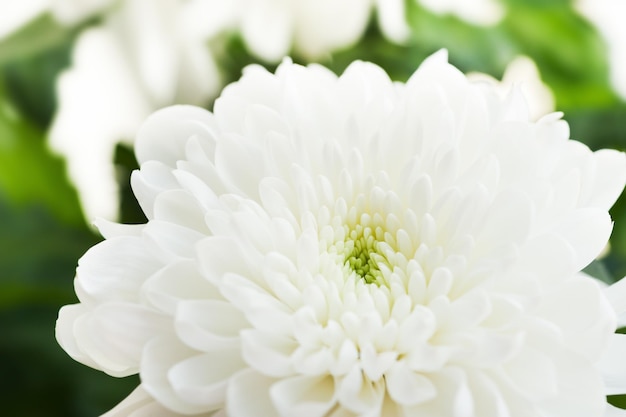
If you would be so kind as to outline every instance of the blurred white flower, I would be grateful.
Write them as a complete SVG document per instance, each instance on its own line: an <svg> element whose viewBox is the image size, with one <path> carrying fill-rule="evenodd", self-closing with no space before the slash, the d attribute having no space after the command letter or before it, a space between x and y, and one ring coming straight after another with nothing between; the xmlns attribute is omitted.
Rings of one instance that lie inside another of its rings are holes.
<svg viewBox="0 0 626 417"><path fill-rule="evenodd" d="M514 86L517 86L521 91L528 106L529 115L531 120L535 121L549 113L554 112L555 108L555 99L549 87L542 82L537 66L531 58L524 56L519 56L510 62L506 69L500 82L487 74L481 73L471 73L467 75L472 81L489 83L502 97L506 96Z"/></svg>
<svg viewBox="0 0 626 417"><path fill-rule="evenodd" d="M614 88L621 98L626 100L626 26L623 19L626 15L626 2L622 0L576 0L575 5L576 9L585 17L593 23L604 38L608 46L610 70L610 78Z"/></svg>
<svg viewBox="0 0 626 417"><path fill-rule="evenodd" d="M206 104L219 88L219 75L204 39L197 37L187 31L185 3L178 0L166 0L155 2L148 0L126 0L108 15L105 23L81 33L74 48L72 67L61 75L57 87L59 107L50 131L51 147L66 157L70 177L77 187L87 218L102 217L116 220L119 206L118 188L113 165L113 156L116 144L124 141L131 143L141 122L154 110L173 103Z"/></svg>
<svg viewBox="0 0 626 417"><path fill-rule="evenodd" d="M363 33L370 17L373 0L232 0L228 1L216 0L192 0L197 30L205 36L212 36L225 30L236 30L240 32L246 45L252 53L267 61L277 62L294 50L310 59L320 58L335 50L348 47L357 41Z"/></svg>
<svg viewBox="0 0 626 417"><path fill-rule="evenodd" d="M378 66L356 61L339 78L321 66L300 67L285 60L274 75L258 66L248 67L240 81L225 88L212 113L189 106L172 107L152 115L140 130L135 149L142 168L131 177L134 192L149 220L145 225L125 226L100 221L98 225L106 240L89 250L79 262L75 286L80 304L62 307L57 324L57 340L74 359L115 376L139 373L142 385L109 416L120 416L153 408L173 410L162 415L193 414L239 417L292 416L491 416L600 417L609 409L604 395L626 391L625 335L614 335L617 314L626 311L626 285L621 282L604 290L592 279L579 273L603 248L613 227L607 211L626 183L626 157L615 150L590 151L585 145L568 139L568 127L557 112L530 123L522 94L515 88L504 99L490 89L472 83L447 62L443 52L428 59L405 84L393 83Z"/></svg>
<svg viewBox="0 0 626 417"><path fill-rule="evenodd" d="M349 47L356 43L363 34L375 8L379 25L384 35L392 41L400 43L408 39L410 32L407 20L404 0L233 0L229 1L215 0L190 0L194 5L191 9L196 22L193 26L206 37L211 37L224 31L239 30L246 45L253 54L269 62L277 62L294 51L311 60L327 57L332 52ZM451 13L473 24L487 25L496 24L502 18L504 11L503 6L492 0L451 1L429 0L418 0L426 7L436 13Z"/></svg>

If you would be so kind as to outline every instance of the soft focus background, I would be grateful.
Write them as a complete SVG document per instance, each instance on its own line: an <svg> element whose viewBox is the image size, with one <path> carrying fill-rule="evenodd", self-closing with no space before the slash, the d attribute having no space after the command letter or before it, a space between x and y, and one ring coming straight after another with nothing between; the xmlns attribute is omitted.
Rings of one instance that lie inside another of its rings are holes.
<svg viewBox="0 0 626 417"><path fill-rule="evenodd" d="M522 87L536 100L531 101L532 118L555 109L565 112L573 137L594 149L607 147L626 150L626 32L621 21L626 18L626 0L418 0L301 1L315 7L286 20L275 0L230 1L158 0L154 1L60 0L2 0L0 7L0 371L0 414L9 416L84 417L100 415L122 399L138 382L133 378L117 380L76 363L61 350L54 338L55 317L61 305L76 302L72 283L78 258L101 238L90 223L96 217L136 224L145 220L130 191L129 177L136 164L132 149L132 138L141 120L160 107L176 103L193 103L210 109L222 86L238 78L244 65L255 62L273 69L286 52L298 63L320 62L339 73L354 59L370 60L385 68L392 78L404 81L427 55L447 47L451 62L467 73L481 72L503 81L503 92L513 80L523 79ZM612 210L615 226L610 247L604 257L587 268L589 273L609 283L626 275L626 197L622 197Z"/></svg>

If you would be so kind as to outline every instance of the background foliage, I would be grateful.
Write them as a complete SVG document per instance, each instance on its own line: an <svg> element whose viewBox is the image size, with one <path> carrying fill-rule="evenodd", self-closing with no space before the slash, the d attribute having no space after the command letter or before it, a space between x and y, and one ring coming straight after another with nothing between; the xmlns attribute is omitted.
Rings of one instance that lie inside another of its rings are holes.
<svg viewBox="0 0 626 417"><path fill-rule="evenodd" d="M46 132L55 111L55 78L69 65L71 48L81 27L68 29L43 16L0 43L0 327L2 334L0 341L0 400L4 415L84 417L97 415L109 409L126 395L138 383L134 377L119 381L74 362L57 345L54 338L54 324L59 307L75 301L72 284L77 259L100 238L84 220L75 191L66 179L64 161L50 152L46 142ZM358 45L337 53L323 63L339 73L354 59L372 60L385 68L394 79L405 80L426 56L441 48L449 49L451 62L464 71L481 71L500 78L508 62L518 54L528 55L535 60L545 81L554 92L558 109L564 111L571 128L571 137L585 142L593 149L607 147L624 150L626 146L626 106L609 87L606 48L599 35L588 22L576 14L567 0L506 0L508 15L498 26L486 28L472 26L454 17L433 15L411 1L407 11L412 33L409 43L401 46L390 43L381 36L373 23ZM615 224L611 252L602 262L592 265L589 271L607 282L626 275L626 197L622 197L612 211ZM128 187L128 177L136 165L131 149L119 146L116 155L122 192L122 222L142 222L143 217ZM236 80L245 65L256 60L246 52L241 39L233 34L217 60L227 80Z"/></svg>

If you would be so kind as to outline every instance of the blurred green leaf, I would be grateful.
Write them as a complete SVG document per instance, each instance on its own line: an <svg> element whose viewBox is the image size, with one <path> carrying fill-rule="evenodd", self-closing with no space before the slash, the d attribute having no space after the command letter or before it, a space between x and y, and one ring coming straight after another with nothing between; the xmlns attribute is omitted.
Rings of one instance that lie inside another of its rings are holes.
<svg viewBox="0 0 626 417"><path fill-rule="evenodd" d="M56 343L54 333L57 308L30 304L0 313L0 327L4 331L0 343L0 373L4 376L0 382L0 401L2 405L2 415L25 417L92 417L100 415L109 410L118 403L138 385L138 376L119 379L113 378L99 371L91 369L71 359Z"/></svg>
<svg viewBox="0 0 626 417"><path fill-rule="evenodd" d="M626 194L622 194L622 195L610 211L614 221L614 227L611 239L611 250L604 261L609 269L617 280L626 276Z"/></svg>
<svg viewBox="0 0 626 417"><path fill-rule="evenodd" d="M132 190L130 178L133 170L139 168L133 149L123 144L118 144L116 148L114 160L119 181L120 191L120 217L119 222L126 224L135 224L146 223L147 219L140 206Z"/></svg>
<svg viewBox="0 0 626 417"><path fill-rule="evenodd" d="M78 258L100 239L84 225L72 226L62 223L44 206L34 203L28 203L17 207L0 193L0 263L2 272L0 276L0 326L2 333L0 340L0 374L5 376L0 383L0 399L3 415L31 417L85 417L99 415L111 408L128 394L138 382L136 377L116 380L100 372L88 368L72 360L56 343L54 333L56 318L61 305L77 302L72 283Z"/></svg>
<svg viewBox="0 0 626 417"><path fill-rule="evenodd" d="M390 42L382 36L375 22L372 22L360 42L352 47L335 53L327 60L322 62L326 66L338 74L341 74L350 64L356 60L360 60L373 62L382 67L389 75L391 79L398 81L406 81L410 75L414 72L421 63L432 51L425 48L421 45L414 44L400 45Z"/></svg>
<svg viewBox="0 0 626 417"><path fill-rule="evenodd" d="M61 71L69 66L70 59L71 43L67 43L31 56L26 56L18 60L7 62L1 69L0 75L4 82L6 97L18 110L20 114L41 129L47 129L52 119L57 106L56 87L56 80Z"/></svg>
<svg viewBox="0 0 626 417"><path fill-rule="evenodd" d="M508 0L509 12L500 26L513 46L515 53L529 56L537 63L543 79L552 89L556 96L558 108L565 109L584 106L589 107L597 107L611 105L618 101L610 86L608 79L608 67L606 45L596 30L575 11L568 2L554 0L546 2L541 6L535 6L531 3Z"/></svg>
<svg viewBox="0 0 626 417"><path fill-rule="evenodd" d="M75 35L77 29L73 29L69 27L60 25L49 14L44 14L34 20L20 30L14 33L10 36L0 41L0 66L12 61L18 60L56 47L61 44L66 43Z"/></svg>
<svg viewBox="0 0 626 417"><path fill-rule="evenodd" d="M17 113L5 96L3 88L0 84L0 189L11 201L20 204L37 202L46 206L60 219L69 224L83 224L83 217L75 190L68 183L63 162L59 157L53 156L46 145L44 133L30 124Z"/></svg>
<svg viewBox="0 0 626 417"><path fill-rule="evenodd" d="M0 311L22 304L30 304L59 306L75 300L71 283L77 261L86 249L97 241L97 237L85 225L69 226L56 220L45 206L33 202L17 206L11 203L0 193L0 221L3 226L0 230L0 265L2 265L2 274L0 278Z"/></svg>
<svg viewBox="0 0 626 417"><path fill-rule="evenodd" d="M449 49L451 61L465 72L472 71L486 72L500 79L507 64L517 55L527 55L537 63L542 77L554 92L559 110L581 107L605 107L613 105L619 101L609 85L606 46L597 31L573 10L569 2L561 0L534 1L506 0L507 13L502 22L492 27L480 27L471 25L451 15L435 15L412 1L407 2L407 14L412 32L410 45L420 45L422 49L433 52L441 48Z"/></svg>
<svg viewBox="0 0 626 417"><path fill-rule="evenodd" d="M565 118L569 123L572 138L586 143L592 150L596 150L604 148L609 148L626 151L626 103L619 103L613 106L597 108L587 107L583 107L567 110L565 114Z"/></svg>
<svg viewBox="0 0 626 417"><path fill-rule="evenodd" d="M595 260L582 271L590 276L595 278L605 283L610 285L616 281L615 279L611 274L606 266L603 261L599 260Z"/></svg>
<svg viewBox="0 0 626 417"><path fill-rule="evenodd" d="M416 2L408 1L407 6L407 18L412 31L410 43L414 45L419 45L430 53L445 47L449 52L450 60L464 72L478 71L490 74L499 78L506 66L515 54L515 47L506 36L504 30L500 27L483 28L469 24L451 15L437 15L420 6Z"/></svg>

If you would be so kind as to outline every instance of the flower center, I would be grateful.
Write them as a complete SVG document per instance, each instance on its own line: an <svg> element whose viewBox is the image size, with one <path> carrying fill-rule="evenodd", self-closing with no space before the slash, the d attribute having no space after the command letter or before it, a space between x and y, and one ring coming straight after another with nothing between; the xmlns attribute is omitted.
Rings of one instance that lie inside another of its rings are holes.
<svg viewBox="0 0 626 417"><path fill-rule="evenodd" d="M380 268L381 265L390 265L385 252L384 236L384 231L381 226L376 227L362 218L362 222L356 224L349 228L344 245L345 266L356 273L368 284L386 285L386 281Z"/></svg>

